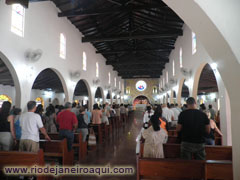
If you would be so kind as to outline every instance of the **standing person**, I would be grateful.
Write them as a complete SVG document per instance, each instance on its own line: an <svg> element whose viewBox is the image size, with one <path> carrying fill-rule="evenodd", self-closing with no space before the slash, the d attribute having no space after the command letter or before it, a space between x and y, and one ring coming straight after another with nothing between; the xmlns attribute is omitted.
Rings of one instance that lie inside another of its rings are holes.
<svg viewBox="0 0 240 180"><path fill-rule="evenodd" d="M85 113L85 109L84 107L80 107L79 111L79 115L77 116L78 122L78 127L76 131L78 133L80 133L81 131L82 135L83 142L85 142L88 134L88 124L85 122L84 117Z"/></svg>
<svg viewBox="0 0 240 180"><path fill-rule="evenodd" d="M10 115L11 103L7 101L5 101L4 103L3 101L2 107L0 113L0 150L3 151L7 151L12 150L14 142L16 143L16 138L14 124L14 116L12 115Z"/></svg>
<svg viewBox="0 0 240 180"><path fill-rule="evenodd" d="M43 110L44 112L43 105L41 104L39 104L36 109L35 113L39 114L42 120L43 124L47 123L46 122L43 116Z"/></svg>
<svg viewBox="0 0 240 180"><path fill-rule="evenodd" d="M99 109L98 104L94 104L92 114L92 124L101 124L102 114L101 110Z"/></svg>
<svg viewBox="0 0 240 180"><path fill-rule="evenodd" d="M174 119L174 114L172 110L170 110L166 104L163 104L162 107L162 117L163 117L168 121L169 127L171 123Z"/></svg>
<svg viewBox="0 0 240 180"><path fill-rule="evenodd" d="M120 106L120 119L123 123L126 119L126 109L122 103Z"/></svg>
<svg viewBox="0 0 240 180"><path fill-rule="evenodd" d="M22 151L34 152L38 152L39 148L39 129L43 135L44 135L46 140L51 141L51 140L46 131L43 125L41 118L39 114L34 113L36 110L36 102L34 101L29 101L27 104L27 106L28 112L25 113L20 116L20 124L22 132L21 138L20 141L19 150Z"/></svg>
<svg viewBox="0 0 240 180"><path fill-rule="evenodd" d="M48 108L47 106L46 112L44 118L46 122L45 125L45 127L48 133L56 133L57 131L56 124L55 120L56 120L55 108L53 106L49 106Z"/></svg>
<svg viewBox="0 0 240 180"><path fill-rule="evenodd" d="M59 135L60 139L64 139L65 138L67 139L68 151L70 151L72 150L72 146L74 139L74 131L77 129L78 125L78 121L76 116L72 111L71 113L71 108L72 106L70 102L66 102L65 105L65 110L64 110L58 114L57 118L57 122L59 125Z"/></svg>
<svg viewBox="0 0 240 180"><path fill-rule="evenodd" d="M147 110L144 114L143 121L143 123L149 122L149 121L151 117L154 113L154 112L151 107L150 104L148 107L147 105Z"/></svg>
<svg viewBox="0 0 240 180"><path fill-rule="evenodd" d="M211 117L209 117L213 120L215 120L216 113L214 109L213 109L211 104L209 104L208 108L209 106L209 111L211 115Z"/></svg>
<svg viewBox="0 0 240 180"><path fill-rule="evenodd" d="M171 104L170 106L172 111L173 111L174 115L174 120L172 122L172 126L176 127L178 119L178 117L180 113L180 111L173 105L175 104Z"/></svg>
<svg viewBox="0 0 240 180"><path fill-rule="evenodd" d="M210 133L206 135L205 142L206 145L215 145L215 134L214 136L215 130L220 136L224 136L223 135L219 129L218 128L214 120L212 119L211 118L211 113L210 111L206 111L208 112L206 113L208 118L209 118L210 122Z"/></svg>
<svg viewBox="0 0 240 180"><path fill-rule="evenodd" d="M204 160L205 158L205 135L210 133L210 129L209 120L206 114L197 109L196 101L193 97L189 97L187 100L187 105L188 109L180 113L178 121L177 130L177 132L181 132L181 136L182 140L181 145L181 158L186 159L192 159L192 155L194 155L194 158L198 160Z"/></svg>
<svg viewBox="0 0 240 180"><path fill-rule="evenodd" d="M109 112L107 105L103 104L102 115L102 123L106 123L106 125L109 125L109 121L108 118L110 113Z"/></svg>
<svg viewBox="0 0 240 180"><path fill-rule="evenodd" d="M16 140L19 141L21 137L21 133L20 120L21 109L19 108L14 108L13 111L14 121L14 125L16 136Z"/></svg>
<svg viewBox="0 0 240 180"><path fill-rule="evenodd" d="M163 143L166 143L168 135L167 135L166 131L161 128L160 127L161 121L159 121L159 119L161 116L162 115L158 113L160 112L156 110L154 113L154 115L150 117L151 126L147 129L143 131L142 135L145 140L144 147L144 157L159 158L164 158Z"/></svg>
<svg viewBox="0 0 240 180"><path fill-rule="evenodd" d="M92 115L90 111L88 109L88 105L84 105L85 111L84 119L87 125L91 122L91 119Z"/></svg>
<svg viewBox="0 0 240 180"><path fill-rule="evenodd" d="M71 112L75 113L76 116L80 115L79 114L79 109L77 108L77 104L78 103L74 102L73 101L72 106Z"/></svg>

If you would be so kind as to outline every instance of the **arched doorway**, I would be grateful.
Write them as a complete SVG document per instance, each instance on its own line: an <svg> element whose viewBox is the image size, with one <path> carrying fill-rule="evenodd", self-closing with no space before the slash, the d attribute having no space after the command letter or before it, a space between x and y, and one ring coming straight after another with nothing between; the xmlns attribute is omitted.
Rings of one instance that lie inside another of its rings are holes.
<svg viewBox="0 0 240 180"><path fill-rule="evenodd" d="M110 105L112 103L111 92L109 89L107 92L106 99L106 103L107 101Z"/></svg>
<svg viewBox="0 0 240 180"><path fill-rule="evenodd" d="M74 93L73 99L75 102L76 100L78 104L79 103L80 106L87 105L89 109L91 106L90 102L91 104L90 90L89 86L86 80L79 80L75 88Z"/></svg>
<svg viewBox="0 0 240 180"><path fill-rule="evenodd" d="M49 68L47 68L39 73L34 82L32 87L31 94L31 98L32 100L36 100L39 104L40 103L46 107L50 104L52 104L54 99L57 98L60 105L63 105L65 100L65 95L63 86L61 81L57 73L53 70ZM41 99L43 100L40 101L40 98Z"/></svg>
<svg viewBox="0 0 240 180"><path fill-rule="evenodd" d="M197 93L197 101L198 105L203 104L204 104L207 106L210 104L214 106L212 107L216 110L219 110L219 106L218 101L219 97L218 92L218 87L217 83L216 78L212 69L210 65L208 64L206 64L202 70L199 80L198 88Z"/></svg>
<svg viewBox="0 0 240 180"><path fill-rule="evenodd" d="M103 91L101 87L99 87L96 89L94 103L96 103L100 105L102 105L104 103L103 98Z"/></svg>
<svg viewBox="0 0 240 180"><path fill-rule="evenodd" d="M8 61L6 57L5 56L1 57L1 52L0 54L0 108L4 101L8 101L12 103L12 105L16 105L20 107L20 94L21 96L20 88L16 73L12 66L11 67L10 62L8 62L8 66L4 61ZM14 71L15 72L14 74L10 71ZM15 85L17 81L17 88ZM8 67L9 64L10 68ZM15 78L13 77L16 76ZM18 86L18 91L17 89Z"/></svg>
<svg viewBox="0 0 240 180"><path fill-rule="evenodd" d="M150 102L149 100L146 96L142 95L140 95L136 97L133 101L133 108L137 110L143 111L145 110L147 105L151 103Z"/></svg>

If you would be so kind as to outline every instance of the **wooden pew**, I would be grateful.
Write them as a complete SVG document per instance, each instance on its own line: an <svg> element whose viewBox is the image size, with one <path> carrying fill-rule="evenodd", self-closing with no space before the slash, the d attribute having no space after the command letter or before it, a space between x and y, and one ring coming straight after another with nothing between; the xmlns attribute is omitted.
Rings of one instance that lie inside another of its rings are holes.
<svg viewBox="0 0 240 180"><path fill-rule="evenodd" d="M177 131L175 130L169 130L168 133L169 136L177 136Z"/></svg>
<svg viewBox="0 0 240 180"><path fill-rule="evenodd" d="M103 140L103 134L101 126L101 124L90 124L90 128L91 126L94 130L94 134L95 132L96 137L99 137L97 139L99 144L102 144Z"/></svg>
<svg viewBox="0 0 240 180"><path fill-rule="evenodd" d="M3 171L3 167L6 166L26 166L30 167L36 165L40 166L44 166L45 164L44 158L44 154L42 149L41 148L38 152L38 153L27 152L11 151L0 151L0 167L1 171ZM44 180L53 179L53 178L46 176L37 176L37 180Z"/></svg>
<svg viewBox="0 0 240 180"><path fill-rule="evenodd" d="M74 139L73 148L77 148L78 150L78 156L79 162L82 158L83 160L87 155L87 141L83 142L82 139L82 133L74 133Z"/></svg>
<svg viewBox="0 0 240 180"><path fill-rule="evenodd" d="M137 155L137 180L144 179L162 179L169 178L178 180L181 179L204 179L204 161L194 160L182 160L178 159L178 160L169 159L149 158L139 158Z"/></svg>
<svg viewBox="0 0 240 180"><path fill-rule="evenodd" d="M82 133L74 133L74 139L73 148L76 148L78 151L78 156L79 162L80 160L85 158L87 154L87 142L83 142L82 139ZM60 140L59 134L57 133L48 133L49 137L53 140ZM44 139L44 135L42 134L40 134L40 138L43 139Z"/></svg>
<svg viewBox="0 0 240 180"><path fill-rule="evenodd" d="M205 180L210 179L227 180L233 180L233 174L232 161L219 161L207 160L205 164Z"/></svg>
<svg viewBox="0 0 240 180"><path fill-rule="evenodd" d="M232 160L232 147L230 146L205 146L206 156L206 160ZM163 144L163 146L165 158L180 158L180 154L181 150L180 149L181 145L179 144Z"/></svg>
<svg viewBox="0 0 240 180"><path fill-rule="evenodd" d="M54 140L50 141L42 140L38 141L40 142L40 148L42 148L44 152L44 156L47 158L61 158L62 160L62 165L73 165L74 155L73 150L72 150L69 152L67 148L67 140L65 139L63 140Z"/></svg>
<svg viewBox="0 0 240 180"><path fill-rule="evenodd" d="M232 160L232 147L230 146L205 146L206 156L206 160ZM170 144L166 143L168 144L163 144L163 146L164 154L165 158L180 158L181 146L180 144ZM141 143L140 148L140 152L139 156L142 157L143 157L144 145L144 143Z"/></svg>
<svg viewBox="0 0 240 180"><path fill-rule="evenodd" d="M199 160L192 160L170 159L148 158L140 158L137 156L137 180L144 179L154 179L165 180L170 178L171 180L188 179L203 179L207 180L211 179L226 180L233 180L233 176L232 161L228 161L216 160L215 161L209 160L205 161Z"/></svg>

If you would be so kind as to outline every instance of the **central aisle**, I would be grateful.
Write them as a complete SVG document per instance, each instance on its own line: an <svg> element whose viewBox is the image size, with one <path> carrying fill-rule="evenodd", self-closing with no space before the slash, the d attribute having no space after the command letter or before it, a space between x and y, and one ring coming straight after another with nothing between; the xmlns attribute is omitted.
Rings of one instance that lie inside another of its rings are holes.
<svg viewBox="0 0 240 180"><path fill-rule="evenodd" d="M84 165L99 165L103 166L109 164L112 166L117 165L124 166L133 166L135 170L135 174L131 176L101 176L103 177L92 176L66 177L64 179L74 180L77 179L86 179L90 180L95 179L109 179L114 180L121 179L136 180L136 139L140 131L142 124L143 112L137 111L131 113L128 121L125 127L121 127L117 133L114 129L114 136L106 142L97 146L97 150L90 151L86 158L79 164Z"/></svg>

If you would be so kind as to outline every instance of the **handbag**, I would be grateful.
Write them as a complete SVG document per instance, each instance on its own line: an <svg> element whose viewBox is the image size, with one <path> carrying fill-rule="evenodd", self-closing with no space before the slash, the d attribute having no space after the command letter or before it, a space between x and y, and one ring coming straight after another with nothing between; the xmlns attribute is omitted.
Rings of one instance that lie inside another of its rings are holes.
<svg viewBox="0 0 240 180"><path fill-rule="evenodd" d="M91 146L96 146L96 137L94 132L92 128L91 127L89 136L88 141L88 145Z"/></svg>

